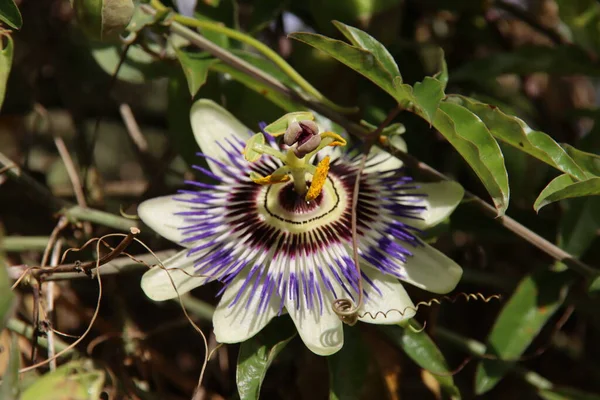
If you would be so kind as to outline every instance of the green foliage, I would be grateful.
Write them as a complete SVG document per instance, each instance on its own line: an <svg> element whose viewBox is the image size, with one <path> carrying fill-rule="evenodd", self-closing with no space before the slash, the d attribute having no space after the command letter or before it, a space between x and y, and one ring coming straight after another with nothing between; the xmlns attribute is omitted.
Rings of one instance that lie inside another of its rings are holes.
<svg viewBox="0 0 600 400"><path fill-rule="evenodd" d="M13 38L9 35L4 35L0 34L0 110L3 104L6 93L6 87L9 76L11 70L13 58ZM2 41L5 37L8 42L4 48Z"/></svg>
<svg viewBox="0 0 600 400"><path fill-rule="evenodd" d="M236 375L237 388L241 400L258 399L261 387L267 371L277 356L296 335L296 331L290 319L286 317L280 317L270 323L268 327L264 329L254 337L242 343L239 351Z"/></svg>
<svg viewBox="0 0 600 400"><path fill-rule="evenodd" d="M93 367L89 361L73 361L58 368L54 371L46 374L22 392L21 400L35 400L43 398L49 400L61 400L66 398L67 395L70 400L96 400L100 397L104 386L105 376L104 372Z"/></svg>
<svg viewBox="0 0 600 400"><path fill-rule="evenodd" d="M411 326L403 328L396 326L384 326L380 328L392 342L402 349L414 362L422 368L431 372L442 388L446 395L453 399L460 399L461 395L459 389L455 386L450 369L442 353L427 333L422 330L417 323L412 323Z"/></svg>
<svg viewBox="0 0 600 400"><path fill-rule="evenodd" d="M115 45L105 44L100 45L94 45L91 49L92 55L98 64L107 74L112 76L118 70L117 78L126 82L137 84L145 82L149 80L164 76L166 71L165 66L158 61L153 55L149 54L137 45L123 47ZM154 45L150 47L158 50L158 46Z"/></svg>
<svg viewBox="0 0 600 400"><path fill-rule="evenodd" d="M191 96L194 97L205 83L208 77L209 68L218 61L207 54L197 53L188 53L176 48L177 57L181 65L186 78Z"/></svg>
<svg viewBox="0 0 600 400"><path fill-rule="evenodd" d="M358 330L351 327L345 327L344 332L344 346L339 352L327 358L328 360L330 384L329 395L329 400L348 400L361 399L363 394L363 389L365 385L369 356L368 348L363 341Z"/></svg>
<svg viewBox="0 0 600 400"><path fill-rule="evenodd" d="M568 175L560 175L560 176L551 181L544 189L534 203L534 208L537 212L543 207L550 203L570 198L600 195L600 178L593 178L583 181L577 181Z"/></svg>
<svg viewBox="0 0 600 400"><path fill-rule="evenodd" d="M585 173L561 146L548 135L542 132L533 130L523 121L517 117L506 114L497 107L488 105L462 96L452 96L448 101L455 101L471 111L481 119L496 138L529 154L563 172L570 175L579 180L587 179Z"/></svg>
<svg viewBox="0 0 600 400"><path fill-rule="evenodd" d="M501 149L479 118L463 107L454 105L450 103L443 103L437 113L434 125L455 148L471 166L491 195L500 216L504 214L508 206L509 196L508 178Z"/></svg>
<svg viewBox="0 0 600 400"><path fill-rule="evenodd" d="M133 0L71 0L72 5L80 25L86 34L91 38L95 40L104 41L116 38L128 25L134 12L134 5Z"/></svg>
<svg viewBox="0 0 600 400"><path fill-rule="evenodd" d="M23 22L21 14L18 8L15 4L13 0L0 0L0 20L6 24L10 27L14 29L21 29Z"/></svg>
<svg viewBox="0 0 600 400"><path fill-rule="evenodd" d="M479 363L477 367L475 390L477 394L482 394L492 389L503 377L511 365L500 361L502 360L516 362L552 316L564 302L569 288L574 278L571 272L567 271L555 272L544 268L525 278L519 285L512 296L506 304L496 321L487 341L488 353L500 360L487 359Z"/></svg>
<svg viewBox="0 0 600 400"><path fill-rule="evenodd" d="M0 332L5 328L7 321L13 314L15 303L15 296L11 289L11 285L6 267L5 255L3 248L3 243L4 235L0 226L0 293L3 293L0 297Z"/></svg>

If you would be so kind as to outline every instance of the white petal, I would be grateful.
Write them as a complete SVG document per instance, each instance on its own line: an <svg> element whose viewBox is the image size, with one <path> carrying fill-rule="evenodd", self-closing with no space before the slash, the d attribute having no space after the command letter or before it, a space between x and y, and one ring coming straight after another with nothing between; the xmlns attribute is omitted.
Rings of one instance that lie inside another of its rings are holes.
<svg viewBox="0 0 600 400"><path fill-rule="evenodd" d="M360 317L359 320L363 322L377 324L397 324L405 321L413 317L416 313L415 306L402 285L397 278L381 273L371 266L365 266L361 265L362 270L369 278L373 283L379 292L367 283L363 281L364 288L368 291L369 297L364 299L364 303L359 312Z"/></svg>
<svg viewBox="0 0 600 400"><path fill-rule="evenodd" d="M403 280L415 286L430 292L444 294L453 290L459 282L462 275L462 268L451 259L436 249L424 243L423 246L408 249L413 253L413 257L407 257L407 263L403 266L408 277Z"/></svg>
<svg viewBox="0 0 600 400"><path fill-rule="evenodd" d="M182 240L185 239L180 228L185 226L184 216L174 214L182 211L189 211L189 204L182 201L175 200L175 198L180 199L184 199L189 196L183 195L171 195L154 198L144 201L138 207L138 215L145 224L165 238L183 246L190 247L191 243L182 244Z"/></svg>
<svg viewBox="0 0 600 400"><path fill-rule="evenodd" d="M373 173L381 171L386 171L401 168L403 164L402 161L388 153L388 152L377 147L373 147L370 151L369 158L367 165L364 170L365 173Z"/></svg>
<svg viewBox="0 0 600 400"><path fill-rule="evenodd" d="M286 295L285 306L296 327L301 338L305 344L313 353L323 356L327 356L335 353L341 349L343 345L343 326L341 321L331 308L334 299L327 289L322 288L323 292L324 301L322 315L318 307L308 310L300 295L300 306L297 310L295 302Z"/></svg>
<svg viewBox="0 0 600 400"><path fill-rule="evenodd" d="M239 275L225 291L216 309L213 317L214 333L217 341L221 343L236 343L241 342L255 335L267 325L279 312L280 301L280 297L274 292L269 303L265 308L257 312L260 302L260 291L262 288L262 283L258 286L254 295L248 303L250 296L252 283L246 289L235 304L230 307L230 305L241 290L248 273L246 272Z"/></svg>
<svg viewBox="0 0 600 400"><path fill-rule="evenodd" d="M416 219L401 219L406 223L416 228L424 230L433 227L446 219L455 209L460 203L464 195L464 190L461 185L453 181L443 181L434 183L415 183L419 188L409 191L421 194L425 194L425 197L415 197L418 201L415 205L425 206L427 209L418 215L424 220ZM408 196L407 199L412 199Z"/></svg>
<svg viewBox="0 0 600 400"><path fill-rule="evenodd" d="M163 267L159 266L155 266L145 273L141 280L141 286L146 295L153 300L158 301L173 299L205 283L207 278L195 276L194 263L194 257L187 257L188 250L183 250L163 262Z"/></svg>
<svg viewBox="0 0 600 400"><path fill-rule="evenodd" d="M217 142L226 148L229 147L227 140L234 142L240 139L244 142L250 138L250 130L246 127L230 113L219 105L208 99L200 99L193 104L191 108L190 118L192 128L195 138L203 153L220 161L224 161L229 159ZM222 173L211 160L206 160L214 173L223 177Z"/></svg>

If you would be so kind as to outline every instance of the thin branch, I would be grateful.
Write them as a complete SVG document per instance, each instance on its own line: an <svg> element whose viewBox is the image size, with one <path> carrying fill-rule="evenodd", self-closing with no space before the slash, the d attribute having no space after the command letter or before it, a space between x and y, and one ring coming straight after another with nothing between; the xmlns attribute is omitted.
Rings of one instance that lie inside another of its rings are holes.
<svg viewBox="0 0 600 400"><path fill-rule="evenodd" d="M55 370L57 366L56 361L54 357L56 353L55 348L55 339L53 327L54 327L54 300L55 282L47 282L45 286L46 312L46 318L49 324L49 328L47 333L48 345L48 356L51 360L49 364L50 370ZM53 266L58 266L62 247L62 239L58 239L55 244L52 253L50 264Z"/></svg>
<svg viewBox="0 0 600 400"><path fill-rule="evenodd" d="M531 14L519 7L515 5L502 0L495 0L494 6L509 13L518 19L524 22L534 29L547 37L556 44L572 44L570 41L554 29L543 25Z"/></svg>
<svg viewBox="0 0 600 400"><path fill-rule="evenodd" d="M33 299L33 313L32 320L34 329L32 335L32 340L31 363L35 362L38 338L40 333L39 315L41 283L39 279L35 279L32 283ZM42 257L40 268L44 268L47 265L51 250L57 241L61 231L65 229L68 225L68 220L62 216L57 223L50 236L45 250Z"/></svg>
<svg viewBox="0 0 600 400"><path fill-rule="evenodd" d="M148 143L142 133L130 107L128 104L124 103L120 105L119 110L128 132L132 140L141 153L145 154L148 150Z"/></svg>
<svg viewBox="0 0 600 400"><path fill-rule="evenodd" d="M87 205L80 178L74 162L67 149L63 139L61 137L55 136L54 141L60 156L63 162L72 185L76 200L78 205L83 208L87 208ZM84 231L87 236L91 236L92 232L92 228L90 223L87 221L83 224L84 228Z"/></svg>
<svg viewBox="0 0 600 400"><path fill-rule="evenodd" d="M144 268L149 269L155 258L153 254L145 253L140 255L119 257L101 266L103 276L113 274L126 273L139 270ZM80 272L64 272L66 273L55 274L44 277L44 281L54 281L90 278ZM33 269L24 265L16 265L8 268L9 277L13 280L19 279L23 274ZM171 257L176 254L177 250L163 250L154 254L160 259L166 259ZM90 274L94 276L99 272L95 269L91 269Z"/></svg>
<svg viewBox="0 0 600 400"><path fill-rule="evenodd" d="M36 267L31 268L33 276L39 279L45 276L57 273L62 273L83 272L90 275L92 269L103 265L111 261L123 253L126 248L133 242L135 238L140 232L139 228L131 227L130 231L120 243L109 253L105 255L98 260L85 262L86 263L76 263L59 265L49 268L44 268L44 266Z"/></svg>

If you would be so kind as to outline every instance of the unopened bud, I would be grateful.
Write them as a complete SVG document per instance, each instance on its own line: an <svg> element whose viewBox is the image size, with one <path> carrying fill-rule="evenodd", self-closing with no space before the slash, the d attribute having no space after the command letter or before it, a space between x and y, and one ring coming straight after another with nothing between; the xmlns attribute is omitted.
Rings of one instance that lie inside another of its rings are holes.
<svg viewBox="0 0 600 400"><path fill-rule="evenodd" d="M290 124L289 125L284 135L284 143L289 146L292 146L299 138L302 132L302 128L298 122L294 122Z"/></svg>
<svg viewBox="0 0 600 400"><path fill-rule="evenodd" d="M302 121L290 123L284 135L284 143L289 146L297 144L296 148L293 150L297 157L303 157L318 147L321 141L321 138L319 134L319 129L316 123L310 120L302 120Z"/></svg>
<svg viewBox="0 0 600 400"><path fill-rule="evenodd" d="M317 124L313 121L309 120L303 120L299 122L300 127L307 133L308 133L312 135L316 135L319 133L319 129Z"/></svg>
<svg viewBox="0 0 600 400"><path fill-rule="evenodd" d="M299 142L297 147L293 150L295 154L298 158L302 158L307 154L318 148L321 142L321 138L319 135L315 135L308 138L305 142L301 144Z"/></svg>

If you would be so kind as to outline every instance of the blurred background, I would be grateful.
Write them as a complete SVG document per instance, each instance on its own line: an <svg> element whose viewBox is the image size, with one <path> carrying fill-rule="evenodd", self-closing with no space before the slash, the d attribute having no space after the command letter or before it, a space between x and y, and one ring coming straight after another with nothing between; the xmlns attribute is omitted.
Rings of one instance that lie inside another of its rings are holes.
<svg viewBox="0 0 600 400"><path fill-rule="evenodd" d="M237 71L217 66L210 68L204 84L192 98L181 64L166 41L165 28L150 27L140 31L134 42L93 40L67 0L15 0L24 21L21 29L13 32L14 55L0 120L0 151L3 164L16 163L23 175L12 180L4 170L0 178L0 219L4 237L1 260L14 280L28 266L38 265L62 211L77 204L115 215L114 224L70 214L72 222L60 232L62 250L83 245L88 239L126 229L140 201L182 189L184 179L195 179L191 168L198 150L189 125L189 108L195 98L211 98L255 130L261 121L272 122L289 110L289 103L247 84ZM445 302L420 309L416 319L424 323L439 364L418 365L418 352L424 342L410 343L415 332L389 331L362 323L353 328L357 339L354 361L360 370L334 371L326 359L310 353L298 338L293 339L268 368L261 391L263 399L429 399L462 398L519 399L600 399L600 297L587 291L581 279L465 201L445 224L427 235L437 247L464 267L464 278L456 292L502 295L502 300ZM600 115L596 97L600 67L600 2L593 0L327 0L287 1L265 0L180 0L168 5L185 15L216 22L256 38L278 53L302 76L336 104L360 109L347 118L380 124L395 102L368 80L322 52L286 36L295 31L315 32L343 40L330 21L338 20L368 32L383 43L396 60L405 82L412 84L438 71L438 47L444 49L450 77L447 92L465 94L515 115L556 140L596 154L600 151ZM190 399L196 387L205 355L205 345L175 302L152 303L138 285L146 265L125 260L118 269L103 275L100 311L88 335L70 353L94 379L80 380L92 397L77 398ZM510 179L511 199L508 215L591 265L599 265L600 199L595 196L553 203L536 213L532 207L537 195L558 172L517 149L501 144ZM36 285L21 284L0 340L0 375L9 372L10 332L29 332L17 341L22 368L47 358L48 325L66 335L55 335L59 343L70 344L88 327L97 303L98 282L80 275L58 279L52 287L53 315L39 315ZM463 184L465 188L489 202L489 196L475 174L447 141L424 121L405 112L394 119L407 127L403 136L412 155ZM236 385L237 344L219 348L208 363L197 399L227 399L239 397ZM183 299L191 315L214 348L210 316L219 284L197 289ZM491 334L508 347L516 346L511 362L477 358ZM163 259L174 252L175 246L143 227L139 238ZM205 36L223 48L257 55L248 46L222 33L206 31ZM49 373L46 365L22 375L22 388L35 384ZM262 59L261 70L287 83L278 68ZM65 260L95 260L93 245ZM411 287L409 292L416 301L431 299L431 295ZM41 399L68 399L48 390L37 392ZM141 257L149 252L135 243L126 252ZM485 378L489 368L503 370L492 384ZM330 382L346 382L346 390L331 392ZM105 240L115 247L120 238L110 238ZM351 385L358 373L360 385Z"/></svg>

